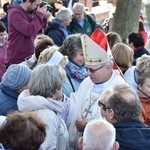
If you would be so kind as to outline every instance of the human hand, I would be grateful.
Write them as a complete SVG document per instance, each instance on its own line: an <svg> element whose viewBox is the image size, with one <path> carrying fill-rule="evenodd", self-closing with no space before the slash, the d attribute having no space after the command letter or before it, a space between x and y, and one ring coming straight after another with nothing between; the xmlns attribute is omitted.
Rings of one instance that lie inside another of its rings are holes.
<svg viewBox="0 0 150 150"><path fill-rule="evenodd" d="M77 129L77 130L82 132L84 129L88 121L88 119L84 117L85 118L79 119L77 119L75 124Z"/></svg>
<svg viewBox="0 0 150 150"><path fill-rule="evenodd" d="M44 6L42 7L38 9L37 8L37 12L39 12L43 14L45 19L49 18L51 16L51 12L47 10L47 6Z"/></svg>

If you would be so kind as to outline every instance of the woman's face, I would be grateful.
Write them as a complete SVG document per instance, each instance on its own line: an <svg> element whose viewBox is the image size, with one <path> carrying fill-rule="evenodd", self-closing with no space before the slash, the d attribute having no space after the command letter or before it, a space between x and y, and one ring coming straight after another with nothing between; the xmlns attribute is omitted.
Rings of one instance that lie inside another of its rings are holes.
<svg viewBox="0 0 150 150"><path fill-rule="evenodd" d="M79 51L78 50L77 54L73 59L73 60L78 66L82 66L84 63L84 57L83 52Z"/></svg>
<svg viewBox="0 0 150 150"><path fill-rule="evenodd" d="M150 78L146 78L143 84L141 86L141 84L138 86L141 91L146 95L149 97L150 97Z"/></svg>

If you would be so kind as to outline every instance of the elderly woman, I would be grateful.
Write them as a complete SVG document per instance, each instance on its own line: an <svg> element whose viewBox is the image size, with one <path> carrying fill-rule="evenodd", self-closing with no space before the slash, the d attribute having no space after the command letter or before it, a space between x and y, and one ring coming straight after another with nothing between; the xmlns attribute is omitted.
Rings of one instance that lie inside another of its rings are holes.
<svg viewBox="0 0 150 150"><path fill-rule="evenodd" d="M61 46L64 40L70 33L67 28L67 27L70 23L72 18L72 13L70 9L68 8L63 8L59 10L57 14L55 19L51 20L53 21L49 23L47 29L46 28L45 34L52 38L54 42L57 46Z"/></svg>
<svg viewBox="0 0 150 150"><path fill-rule="evenodd" d="M66 75L65 76L65 71L60 67L56 65L51 65L41 64L43 65L39 65L33 69L30 85L29 90L25 90L25 91L21 93L18 99L18 109L23 112L28 111L34 111L43 121L47 126L46 131L47 136L44 142L41 146L44 150L50 150L54 149L59 150L65 150L68 145L68 132L64 121L62 120L60 115L64 108L62 91L61 88Z"/></svg>
<svg viewBox="0 0 150 150"><path fill-rule="evenodd" d="M63 55L67 55L69 60L69 62L66 66L65 68L67 76L67 78L64 83L63 86L63 93L65 93L69 97L71 92L75 92L78 88L80 84L85 78L87 75L86 69L84 64L84 60L82 46L80 36L79 34L74 34L69 36L68 36L65 41L64 41L62 46L61 46L59 50Z"/></svg>
<svg viewBox="0 0 150 150"><path fill-rule="evenodd" d="M41 53L38 60L37 65L42 64L59 65L64 68L65 68L68 63L68 59L67 56L62 55L58 50L58 47L57 46L54 46L50 47L46 49L42 52ZM63 94L64 98L63 97L64 101L63 99L64 107L65 107L61 114L62 119L66 122L67 121L70 105L70 100L65 96L67 95Z"/></svg>

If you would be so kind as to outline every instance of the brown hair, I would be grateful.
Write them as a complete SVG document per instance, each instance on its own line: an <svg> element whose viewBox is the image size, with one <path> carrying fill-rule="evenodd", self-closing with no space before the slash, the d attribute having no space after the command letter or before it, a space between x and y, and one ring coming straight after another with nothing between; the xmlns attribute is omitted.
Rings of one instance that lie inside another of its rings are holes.
<svg viewBox="0 0 150 150"><path fill-rule="evenodd" d="M31 112L22 112L24 113L18 112L14 112L12 113L7 115L6 121L3 124L0 129L0 143L2 143L4 147L7 147L8 149L15 150L37 150L39 149L41 144L43 143L46 136L46 127L44 123L42 121L35 113Z"/></svg>
<svg viewBox="0 0 150 150"><path fill-rule="evenodd" d="M48 36L43 34L39 34L38 36L37 34L35 41L34 40L35 50L35 55L37 59L38 59L38 58L40 54L44 49L48 48L48 46L53 46L54 44L53 40Z"/></svg>
<svg viewBox="0 0 150 150"><path fill-rule="evenodd" d="M108 32L106 35L110 48L111 49L112 49L114 45L118 43L122 43L122 40L119 34L115 32Z"/></svg>
<svg viewBox="0 0 150 150"><path fill-rule="evenodd" d="M76 57L77 53L80 51L82 51L82 46L80 36L79 34L71 34L73 35L69 35L64 41L62 45L59 50L62 54L68 56L69 59L74 59L72 58Z"/></svg>

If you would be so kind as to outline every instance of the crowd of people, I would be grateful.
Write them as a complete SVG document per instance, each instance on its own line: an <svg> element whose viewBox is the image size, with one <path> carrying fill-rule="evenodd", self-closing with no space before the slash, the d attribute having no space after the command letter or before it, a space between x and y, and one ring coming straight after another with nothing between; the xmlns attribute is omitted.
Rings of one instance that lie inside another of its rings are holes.
<svg viewBox="0 0 150 150"><path fill-rule="evenodd" d="M91 15L86 14L86 2L82 3L76 0L64 1L57 0L52 4L58 4L55 14L47 2L45 6L41 6L41 0L23 0L12 4L7 4L7 8L5 22L0 21L0 150L103 150L150 150L150 86L150 53L145 47L147 40L143 22L139 20L139 30L132 32L128 35L128 43L123 43L121 36L116 32L111 31L106 34Z"/></svg>

